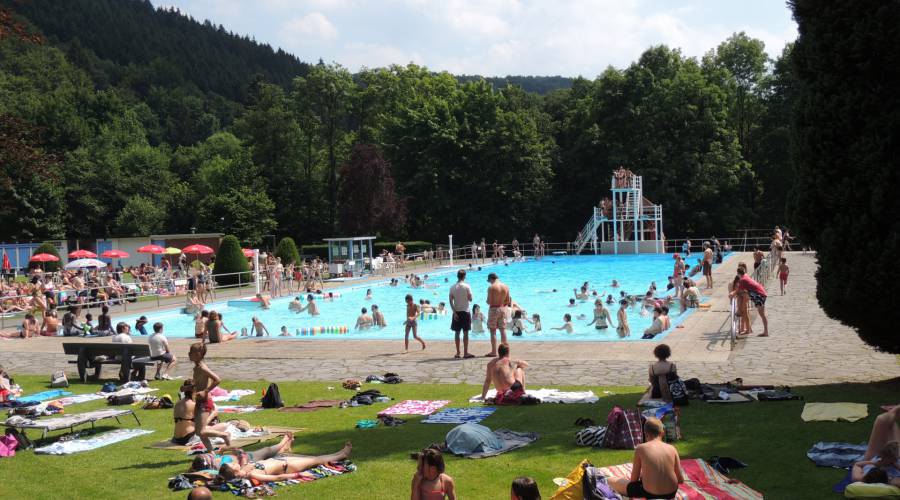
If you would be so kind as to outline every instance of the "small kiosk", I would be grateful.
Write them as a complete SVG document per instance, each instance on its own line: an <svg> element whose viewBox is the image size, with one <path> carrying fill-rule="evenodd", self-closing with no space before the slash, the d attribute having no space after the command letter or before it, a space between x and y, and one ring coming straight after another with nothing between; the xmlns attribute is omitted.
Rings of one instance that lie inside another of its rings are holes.
<svg viewBox="0 0 900 500"><path fill-rule="evenodd" d="M341 276L346 275L357 276L363 273L371 263L373 258L373 243L376 237L372 236L358 236L360 237L336 238L327 238L323 240L327 243L328 247L329 270L331 274Z"/></svg>

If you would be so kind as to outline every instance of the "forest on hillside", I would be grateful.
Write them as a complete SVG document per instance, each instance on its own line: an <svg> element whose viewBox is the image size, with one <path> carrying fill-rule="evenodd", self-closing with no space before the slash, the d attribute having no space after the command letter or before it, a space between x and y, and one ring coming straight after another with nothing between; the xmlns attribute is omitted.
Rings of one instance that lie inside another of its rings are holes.
<svg viewBox="0 0 900 500"><path fill-rule="evenodd" d="M465 78L414 65L367 69L354 74L338 64L306 64L283 52L140 0L74 0L70 2L0 0L0 201L0 240L122 236L191 230L232 233L251 244L272 233L306 242L348 233L442 241L452 232L461 242L481 237L507 239L539 232L549 240L572 241L591 210L608 192L610 172L621 164L644 176L645 195L664 206L667 237L719 235L782 222L793 175L788 144L793 85L790 46L781 54L767 54L763 43L738 32L699 59L685 57L676 47L651 46L627 68L609 68L596 78L554 82L567 88L524 90L524 80Z"/></svg>

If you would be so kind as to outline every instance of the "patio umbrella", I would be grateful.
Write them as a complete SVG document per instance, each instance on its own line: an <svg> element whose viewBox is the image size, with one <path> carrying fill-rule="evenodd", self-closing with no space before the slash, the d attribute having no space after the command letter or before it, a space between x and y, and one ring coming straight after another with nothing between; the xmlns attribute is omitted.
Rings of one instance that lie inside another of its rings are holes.
<svg viewBox="0 0 900 500"><path fill-rule="evenodd" d="M41 267L43 270L43 262L56 262L60 260L59 258L54 255L46 253L41 253L35 254L29 260L33 262L38 262L42 263Z"/></svg>
<svg viewBox="0 0 900 500"><path fill-rule="evenodd" d="M181 250L175 247L167 247L166 249L165 247L164 255L168 256L172 256L181 254L182 252ZM172 259L170 257L170 263L172 263Z"/></svg>
<svg viewBox="0 0 900 500"><path fill-rule="evenodd" d="M182 249L182 252L186 254L194 254L198 256L202 254L205 255L214 253L214 250L210 247L203 245L199 244L195 244L189 246Z"/></svg>
<svg viewBox="0 0 900 500"><path fill-rule="evenodd" d="M129 253L121 250L112 249L102 253L101 256L106 258L115 259L127 258L131 255Z"/></svg>
<svg viewBox="0 0 900 500"><path fill-rule="evenodd" d="M67 269L80 268L88 268L93 267L102 268L106 266L105 262L96 259L88 258L84 258L71 261L63 267Z"/></svg>
<svg viewBox="0 0 900 500"><path fill-rule="evenodd" d="M253 257L254 253L254 250L245 248L243 248L242 251L245 256L245 257L249 258Z"/></svg>
<svg viewBox="0 0 900 500"><path fill-rule="evenodd" d="M6 251L4 250L3 254L2 263L2 270L7 271L11 270L11 264Z"/></svg>
<svg viewBox="0 0 900 500"><path fill-rule="evenodd" d="M158 245L152 244L139 247L136 252L157 255L165 253L166 249ZM150 262L152 265L152 256Z"/></svg>
<svg viewBox="0 0 900 500"><path fill-rule="evenodd" d="M69 253L68 257L72 259L77 259L90 258L92 259L97 257L97 254L87 250L80 249Z"/></svg>

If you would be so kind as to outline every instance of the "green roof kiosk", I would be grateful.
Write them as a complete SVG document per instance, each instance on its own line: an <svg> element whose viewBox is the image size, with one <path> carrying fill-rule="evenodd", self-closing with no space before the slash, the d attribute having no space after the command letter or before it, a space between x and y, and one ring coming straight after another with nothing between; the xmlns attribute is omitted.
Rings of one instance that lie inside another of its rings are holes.
<svg viewBox="0 0 900 500"><path fill-rule="evenodd" d="M331 274L357 276L365 272L367 268L371 269L371 264L373 257L373 243L376 237L372 236L360 236L344 238L325 238L328 248L329 270Z"/></svg>

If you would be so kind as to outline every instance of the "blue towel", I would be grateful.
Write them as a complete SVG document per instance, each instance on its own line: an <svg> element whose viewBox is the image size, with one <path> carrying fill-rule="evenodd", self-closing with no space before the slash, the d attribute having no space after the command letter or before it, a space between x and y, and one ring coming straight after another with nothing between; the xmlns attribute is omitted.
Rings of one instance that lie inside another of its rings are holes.
<svg viewBox="0 0 900 500"><path fill-rule="evenodd" d="M39 402L71 395L71 392L58 389L54 389L18 398L17 401L22 402Z"/></svg>
<svg viewBox="0 0 900 500"><path fill-rule="evenodd" d="M867 447L866 443L857 444L833 442L818 442L807 452L807 456L818 466L822 467L845 468L850 468L854 462L861 460L866 451Z"/></svg>
<svg viewBox="0 0 900 500"><path fill-rule="evenodd" d="M422 421L422 423L443 424L479 423L496 411L496 407L469 407L467 408L448 408L430 416Z"/></svg>

